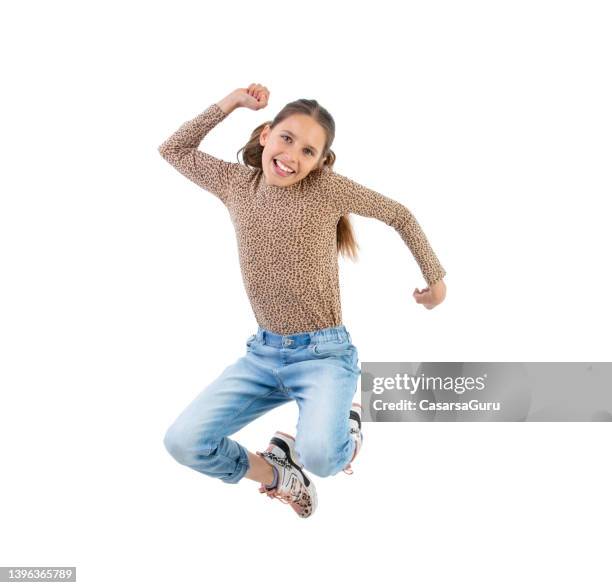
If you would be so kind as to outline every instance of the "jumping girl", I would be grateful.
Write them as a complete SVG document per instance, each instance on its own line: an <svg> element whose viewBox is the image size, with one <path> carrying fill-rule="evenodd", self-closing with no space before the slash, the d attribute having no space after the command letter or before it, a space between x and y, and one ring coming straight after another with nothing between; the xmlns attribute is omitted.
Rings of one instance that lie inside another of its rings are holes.
<svg viewBox="0 0 612 588"><path fill-rule="evenodd" d="M290 504L301 518L312 516L317 504L316 488L306 470L318 476L331 476L343 470L348 474L363 441L360 404L352 403L360 373L357 349L342 321L338 273L338 254L355 259L357 247L348 213L379 219L396 230L411 251L429 287L412 292L415 301L430 310L445 299L444 270L411 212L402 204L331 171L336 157L331 148L335 134L334 118L315 100L301 99L287 104L272 121L258 125L242 150L244 164L226 162L198 149L202 139L237 107L259 110L268 106L269 90L260 83L237 89L183 125L158 148L161 155L183 175L221 200L228 210L236 232L241 274L259 329L247 339L245 354L226 369L183 410L164 437L165 447L178 462L227 483L237 483L244 477L261 483L260 492ZM294 399L299 409L296 437L277 431L266 450L253 453L228 437L266 412Z"/></svg>

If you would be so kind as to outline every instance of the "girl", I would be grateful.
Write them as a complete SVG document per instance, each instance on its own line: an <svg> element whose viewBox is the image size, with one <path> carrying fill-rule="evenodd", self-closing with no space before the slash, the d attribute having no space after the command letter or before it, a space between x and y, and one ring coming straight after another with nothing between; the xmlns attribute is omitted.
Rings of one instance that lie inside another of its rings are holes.
<svg viewBox="0 0 612 588"><path fill-rule="evenodd" d="M260 492L288 503L304 519L316 510L317 500L314 483L305 470L324 477L343 471L347 473L362 444L360 405L352 402L360 372L357 351L342 320L338 276L338 253L355 259L357 246L347 214L352 213L381 220L399 233L416 260L429 287L412 292L416 302L430 309L445 299L444 271L412 213L403 205L332 171L335 155L331 149L335 133L334 119L317 101L302 99L287 104L272 121L258 126L242 150L244 163L229 163L197 149L205 135L239 106L257 110L267 107L270 91L259 83L237 89L182 126L159 147L160 154L184 176L218 197L227 208L236 231L241 271L247 293L258 324L257 332L246 340L246 354L224 370L178 417L166 434L164 444L175 460L200 472L233 484L245 477L261 483ZM267 411L295 399L299 409L296 438L278 431L272 438L266 451L253 453L228 437Z"/></svg>

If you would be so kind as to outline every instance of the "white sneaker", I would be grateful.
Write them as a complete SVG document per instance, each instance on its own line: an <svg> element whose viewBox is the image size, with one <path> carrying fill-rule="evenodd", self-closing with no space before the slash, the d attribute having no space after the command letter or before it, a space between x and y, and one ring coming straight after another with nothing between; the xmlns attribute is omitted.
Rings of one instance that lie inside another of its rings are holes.
<svg viewBox="0 0 612 588"><path fill-rule="evenodd" d="M358 403L352 403L352 405L349 416L350 432L355 441L355 449L351 460L347 466L343 469L344 473L351 475L354 473L351 467L352 462L354 461L361 448L363 441L363 434L361 430L361 405Z"/></svg>
<svg viewBox="0 0 612 588"><path fill-rule="evenodd" d="M259 491L265 493L271 498L277 498L283 502L289 504L301 518L307 518L313 514L317 506L317 497L316 490L312 481L305 473L295 451L295 439L290 435L277 431L271 439L267 450L263 452L255 452L273 466L278 473L278 480L275 488L268 488L262 482Z"/></svg>

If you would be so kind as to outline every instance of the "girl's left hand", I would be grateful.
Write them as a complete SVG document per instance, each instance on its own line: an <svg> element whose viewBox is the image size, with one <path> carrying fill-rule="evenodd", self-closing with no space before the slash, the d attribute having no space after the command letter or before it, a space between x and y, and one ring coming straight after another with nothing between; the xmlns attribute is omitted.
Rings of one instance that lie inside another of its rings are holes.
<svg viewBox="0 0 612 588"><path fill-rule="evenodd" d="M432 309L443 301L446 295L446 287L442 279L440 279L434 284L422 290L415 288L413 295L417 303L422 304L428 309Z"/></svg>

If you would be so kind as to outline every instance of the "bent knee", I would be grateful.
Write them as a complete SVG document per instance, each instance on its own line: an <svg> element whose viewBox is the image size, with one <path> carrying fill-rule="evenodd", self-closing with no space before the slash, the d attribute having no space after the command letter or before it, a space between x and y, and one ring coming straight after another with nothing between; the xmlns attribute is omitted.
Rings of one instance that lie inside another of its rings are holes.
<svg viewBox="0 0 612 588"><path fill-rule="evenodd" d="M172 457L178 462L184 465L192 465L203 460L202 459L210 455L216 449L216 444L212 442L201 442L195 443L193 436L175 426L171 426L167 431L163 440L165 447Z"/></svg>
<svg viewBox="0 0 612 588"><path fill-rule="evenodd" d="M337 456L333 455L323 447L318 447L304 447L300 453L300 457L305 469L320 477L326 477L334 474L338 472Z"/></svg>
<svg viewBox="0 0 612 588"><path fill-rule="evenodd" d="M174 459L180 463L186 463L189 459L189 451L185 436L180 433L176 428L170 426L165 435L163 441L167 450Z"/></svg>

